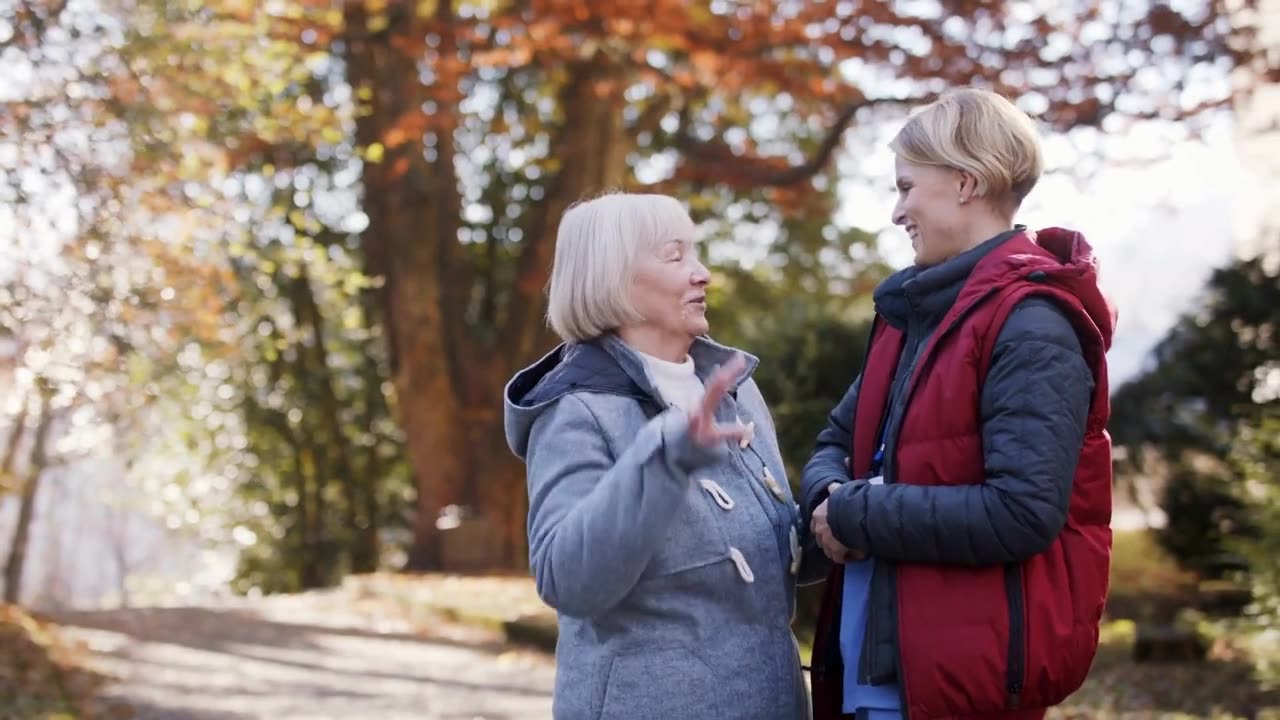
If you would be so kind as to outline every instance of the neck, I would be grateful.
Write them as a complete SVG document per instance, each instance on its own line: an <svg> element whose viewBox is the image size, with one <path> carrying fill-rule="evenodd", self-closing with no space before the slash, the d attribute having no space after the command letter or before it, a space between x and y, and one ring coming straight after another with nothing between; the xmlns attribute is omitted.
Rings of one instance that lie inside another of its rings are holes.
<svg viewBox="0 0 1280 720"><path fill-rule="evenodd" d="M677 336L647 327L625 327L618 330L618 335L625 343L634 349L651 356L671 362L678 363L683 362L688 355L693 340L687 336Z"/></svg>
<svg viewBox="0 0 1280 720"><path fill-rule="evenodd" d="M969 226L961 239L961 243L958 249L957 255L972 249L992 238L1013 228L1012 217L983 216L977 219Z"/></svg>

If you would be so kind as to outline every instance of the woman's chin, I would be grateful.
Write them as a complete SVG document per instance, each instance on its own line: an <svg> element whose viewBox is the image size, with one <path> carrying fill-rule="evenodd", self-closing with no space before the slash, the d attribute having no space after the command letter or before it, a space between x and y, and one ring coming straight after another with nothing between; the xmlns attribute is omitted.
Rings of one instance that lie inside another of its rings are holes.
<svg viewBox="0 0 1280 720"><path fill-rule="evenodd" d="M917 249L914 256L914 264L918 267L929 267L938 263L938 260L922 249Z"/></svg>

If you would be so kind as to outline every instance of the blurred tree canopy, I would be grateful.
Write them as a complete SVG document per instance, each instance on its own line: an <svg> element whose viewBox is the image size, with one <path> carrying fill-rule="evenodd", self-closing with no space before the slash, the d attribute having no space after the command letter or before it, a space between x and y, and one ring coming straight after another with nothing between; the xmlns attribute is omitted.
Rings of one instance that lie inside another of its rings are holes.
<svg viewBox="0 0 1280 720"><path fill-rule="evenodd" d="M236 490L221 527L243 545L245 585L284 589L322 584L378 564L388 533L410 522L409 568L442 568L440 516L450 506L472 506L494 529L493 565L524 566L522 469L502 444L500 395L506 378L553 343L543 323L543 296L558 217L574 201L613 188L675 193L703 224L723 283L714 299L717 334L766 358L760 381L779 418L790 462L800 462L822 417L857 371L868 291L885 270L868 235L837 223L834 154L847 143L864 141L948 87L976 84L999 90L1056 130L1118 129L1145 118L1188 122L1233 98L1225 73L1255 60L1253 21L1217 2L1035 5L1021 2L959 0L905 4L882 0L656 3L535 0L531 2L246 0L84 0L68 3L26 0L0 10L0 66L11 78L0 120L0 188L19 246L52 242L112 289L92 296L94 311L152 339L121 344L146 411L108 415L139 482L180 481L186 499ZM189 505L168 511L178 525L203 518Z"/></svg>
<svg viewBox="0 0 1280 720"><path fill-rule="evenodd" d="M1280 269L1262 257L1236 261L1211 273L1199 307L1181 318L1157 346L1147 371L1114 392L1111 430L1116 443L1126 448L1126 470L1138 472L1156 467L1167 468L1168 482L1162 503L1169 522L1160 535L1161 543L1185 564L1200 570L1220 562L1225 553L1244 552L1276 598L1275 556L1280 549L1280 526L1276 522L1280 498L1280 459L1277 429L1280 416Z"/></svg>

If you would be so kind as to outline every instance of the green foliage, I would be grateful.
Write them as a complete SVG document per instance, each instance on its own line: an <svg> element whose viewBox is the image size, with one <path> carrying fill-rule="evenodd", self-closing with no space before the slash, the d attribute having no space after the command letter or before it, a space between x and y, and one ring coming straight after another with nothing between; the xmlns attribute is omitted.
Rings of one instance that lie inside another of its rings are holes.
<svg viewBox="0 0 1280 720"><path fill-rule="evenodd" d="M1240 479L1239 495L1257 530L1252 536L1233 539L1228 546L1243 553L1251 562L1255 604L1249 611L1251 623L1266 634L1269 650L1259 654L1261 669L1270 681L1280 684L1280 648L1276 647L1276 629L1280 627L1280 545L1280 413L1274 412L1258 420L1258 424L1241 428L1230 457L1231 465Z"/></svg>
<svg viewBox="0 0 1280 720"><path fill-rule="evenodd" d="M1160 545L1187 567L1212 572L1213 565L1221 560L1235 539L1253 534L1255 530L1248 507L1231 482L1224 482L1224 473L1220 468L1210 472L1198 470L1189 463L1178 463L1172 469L1161 499L1161 507L1167 517L1166 525L1159 534Z"/></svg>
<svg viewBox="0 0 1280 720"><path fill-rule="evenodd" d="M1280 367L1276 360L1280 334L1280 272L1261 258L1237 261L1212 273L1200 309L1183 317L1156 348L1149 372L1118 389L1113 398L1112 433L1117 443L1126 446L1130 465L1121 467L1122 471L1149 468L1152 453L1170 470L1163 505L1169 521L1160 542L1187 566L1200 566L1238 548L1254 546L1256 533L1272 537L1274 520L1265 510L1268 469L1274 450L1264 441L1280 403Z"/></svg>
<svg viewBox="0 0 1280 720"><path fill-rule="evenodd" d="M237 487L249 513L240 520L238 535L243 545L237 588L288 591L335 584L348 573L376 571L382 563L382 536L387 528L402 528L409 486L403 455L403 437L393 419L384 380L388 370L377 310L368 290L373 284L363 273L344 236L327 227L323 213L311 220L318 230L314 238L299 234L298 224L308 222L309 204L297 206L299 186L321 194L334 178L322 165L306 165L273 173L274 185L285 188L261 202L262 221L239 245L232 263L238 278L238 301L224 319L238 350L229 381L235 389L226 400L242 417L246 442L242 457L249 467ZM273 217L282 205L285 217Z"/></svg>

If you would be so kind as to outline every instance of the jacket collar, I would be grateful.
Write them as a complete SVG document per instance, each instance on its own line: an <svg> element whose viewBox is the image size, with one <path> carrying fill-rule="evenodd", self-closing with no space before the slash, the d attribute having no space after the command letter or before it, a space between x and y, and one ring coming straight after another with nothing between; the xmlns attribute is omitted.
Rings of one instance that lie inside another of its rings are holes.
<svg viewBox="0 0 1280 720"><path fill-rule="evenodd" d="M940 319L955 303L970 276L981 261L996 248L1026 229L1017 225L1014 229L1001 233L966 251L937 265L924 268L913 266L891 276L876 289L874 296L876 310L891 325L899 329L905 328L910 317L919 320Z"/></svg>
<svg viewBox="0 0 1280 720"><path fill-rule="evenodd" d="M515 406L528 407L553 401L570 392L585 391L619 395L662 405L661 396L640 355L613 332L590 341L562 344L533 365L517 374L508 385L507 398ZM698 378L704 382L719 367L729 362L738 351L705 337L696 337L690 349ZM760 361L754 356L743 352L746 365L730 387L731 394L751 376Z"/></svg>

